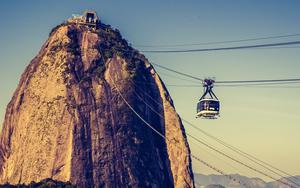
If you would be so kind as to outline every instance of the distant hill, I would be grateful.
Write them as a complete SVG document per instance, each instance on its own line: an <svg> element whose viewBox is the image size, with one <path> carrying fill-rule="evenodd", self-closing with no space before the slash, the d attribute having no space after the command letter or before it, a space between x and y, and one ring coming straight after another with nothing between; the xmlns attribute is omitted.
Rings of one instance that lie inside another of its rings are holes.
<svg viewBox="0 0 300 188"><path fill-rule="evenodd" d="M244 187L222 175L210 175L196 174L195 172L194 177L196 183L196 187L200 188L200 185L207 187L211 187L207 185L221 185L227 188L244 188ZM267 182L266 182L259 178L252 178L244 176L237 174L230 175L244 183L253 188L289 188L289 186L283 184L277 181ZM300 176L296 176L292 177L287 177L292 180L298 184L300 184ZM284 182L286 178L282 179L279 179Z"/></svg>

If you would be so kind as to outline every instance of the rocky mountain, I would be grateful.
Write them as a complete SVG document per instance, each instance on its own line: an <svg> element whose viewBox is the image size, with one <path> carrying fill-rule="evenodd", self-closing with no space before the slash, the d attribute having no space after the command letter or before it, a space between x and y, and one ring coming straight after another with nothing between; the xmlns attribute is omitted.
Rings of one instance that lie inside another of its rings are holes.
<svg viewBox="0 0 300 188"><path fill-rule="evenodd" d="M74 23L64 23L54 29L36 57L31 61L22 75L18 86L7 108L0 139L0 184L8 183L13 184L28 184L33 181L38 182L47 178L78 185L82 187L105 187L109 188L120 187L174 187L181 188L194 187L193 176L191 165L190 152L182 122L175 110L171 97L156 71L144 56L128 45L126 41L121 36L119 31L99 22L97 28L88 25ZM152 130L134 113L133 108L136 112L164 136L166 141Z"/></svg>
<svg viewBox="0 0 300 188"><path fill-rule="evenodd" d="M195 181L197 186L196 187L206 186L207 187L217 184L221 185L227 188L244 188L244 186L240 185L233 181L222 175L212 175L194 174ZM233 177L238 180L253 188L290 188L290 187L279 182L278 181L266 182L259 178L251 178L237 174L232 174ZM293 181L298 184L300 184L300 176L296 176L292 177L288 177L280 179L281 181L286 182L287 178Z"/></svg>

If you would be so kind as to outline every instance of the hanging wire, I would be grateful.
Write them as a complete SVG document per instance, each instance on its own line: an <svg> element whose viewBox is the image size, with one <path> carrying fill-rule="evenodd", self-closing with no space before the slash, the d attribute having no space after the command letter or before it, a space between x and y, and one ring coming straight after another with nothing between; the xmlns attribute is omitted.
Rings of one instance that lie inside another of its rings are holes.
<svg viewBox="0 0 300 188"><path fill-rule="evenodd" d="M119 95L122 99L124 102L132 112L152 130L166 141L170 142L172 141L167 138L161 133L157 130L150 124L140 115L138 113L128 102L122 94L119 89L116 85L113 80L112 80L114 87L117 91ZM191 153L191 157L208 167L217 172L227 177L231 180L232 180L240 184L241 185L245 186L247 188L252 188L246 184L241 182L241 181L236 179L232 176L225 173L223 171L208 163L203 160L192 154ZM178 148L182 148L179 146L175 144L177 143L174 143L174 147L175 146Z"/></svg>
<svg viewBox="0 0 300 188"><path fill-rule="evenodd" d="M159 75L168 76L166 77L174 78L179 80L186 81L194 83L198 83L199 85L199 81L196 81L191 79L187 79L175 76L175 75L168 74L163 72L164 73L160 72Z"/></svg>
<svg viewBox="0 0 300 188"><path fill-rule="evenodd" d="M219 81L215 81L216 84L223 84L232 83L230 84L237 83L264 83L281 82L281 83L288 82L299 82L300 80L300 78L290 78L286 79L272 79L266 80L268 79L249 80L233 80ZM180 75L188 77L193 79L198 80L203 82L204 81L203 79L186 73L180 72L176 70L172 69L169 68L158 64L153 62L150 63L154 65L156 65L155 66L169 71Z"/></svg>
<svg viewBox="0 0 300 188"><path fill-rule="evenodd" d="M201 78L199 78L185 73L177 71L161 65L157 64L153 62L150 63L156 66L169 71L174 73L188 77L193 79L198 80L202 82L205 81Z"/></svg>
<svg viewBox="0 0 300 188"><path fill-rule="evenodd" d="M275 79L271 80L273 79L267 80L237 80L221 81L216 81L215 83L223 84L224 83L264 83L279 82L299 82L300 80L300 79L296 78L297 79Z"/></svg>
<svg viewBox="0 0 300 188"><path fill-rule="evenodd" d="M270 36L254 38L243 39L233 40L218 41L212 42L207 42L191 43L175 44L171 44L153 45L134 45L137 47L173 47L177 47L194 46L204 45L219 44L224 44L233 43L244 42L253 41L264 40L273 39L284 38L291 37L300 36L300 34L290 34L286 35L282 35Z"/></svg>
<svg viewBox="0 0 300 188"><path fill-rule="evenodd" d="M135 96L137 96L137 98L141 101L153 112L162 119L164 119L164 116L153 108L153 107L142 98L142 96L141 96L135 91L133 91ZM238 169L232 165L228 163L224 160L219 158L213 154L208 151L203 149L205 151L211 155L227 164L229 166L236 170L240 170ZM189 136L191 136L192 139L193 136L189 133L185 133ZM132 83L136 86L134 82L131 81L131 83ZM162 104L158 103L158 101L156 101L156 102L160 105Z"/></svg>
<svg viewBox="0 0 300 188"><path fill-rule="evenodd" d="M261 160L254 156L248 153L243 151L236 147L231 145L220 139L214 136L203 130L197 126L186 120L182 118L183 121L198 131L210 138L214 140L222 145L238 154L263 167L275 173L273 170L269 169L271 168L283 173L281 174L277 173L276 174L283 177L284 176L282 174L288 175L287 176L293 177L294 176L272 165L271 164ZM291 182L299 186L300 186L300 185L295 182L291 180ZM296 178L292 178L298 181L300 179ZM268 167L266 167L267 165ZM268 168L269 166L270 168Z"/></svg>
<svg viewBox="0 0 300 188"><path fill-rule="evenodd" d="M258 165L264 168L277 175L281 178L285 178L281 174L271 169L272 168L281 172L287 175L292 176L292 175L281 170L249 154L240 150L213 136L194 125L187 121L188 120L181 119L185 122L190 125L197 130L216 141L222 145L230 149ZM292 187L291 185L287 183L277 179L273 177L268 174L250 166L250 165L244 163L228 155L212 146L208 144L204 141L191 135L192 134L187 133L187 135L195 140L200 143L220 154L252 170L272 179L279 182ZM147 106L154 112L160 116L161 118L161 116L158 112L153 109L151 105L150 105L144 100L135 92L135 95ZM161 104L145 92L143 93L146 95L156 103L161 106ZM292 180L288 179L285 179L288 181L298 186L300 186L300 184L297 183ZM270 167L268 167L260 163L264 163Z"/></svg>
<svg viewBox="0 0 300 188"><path fill-rule="evenodd" d="M247 49L257 48L270 47L282 46L299 45L300 43L300 41L286 41L288 42L270 43L261 44L249 45L240 46L224 47L211 48L193 49L188 49L170 50L141 50L141 52L148 53L188 53L199 52L218 51L232 50Z"/></svg>

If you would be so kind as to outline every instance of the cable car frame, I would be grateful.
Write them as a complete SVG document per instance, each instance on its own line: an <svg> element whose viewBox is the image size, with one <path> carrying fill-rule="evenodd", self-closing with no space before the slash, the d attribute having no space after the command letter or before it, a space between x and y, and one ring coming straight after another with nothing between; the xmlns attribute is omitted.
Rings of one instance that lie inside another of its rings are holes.
<svg viewBox="0 0 300 188"><path fill-rule="evenodd" d="M197 104L197 111L196 118L209 119L217 119L218 116L219 118L220 103L217 97L212 90L214 82L216 82L212 79L206 79L203 81L204 93ZM206 97L209 96L209 98Z"/></svg>

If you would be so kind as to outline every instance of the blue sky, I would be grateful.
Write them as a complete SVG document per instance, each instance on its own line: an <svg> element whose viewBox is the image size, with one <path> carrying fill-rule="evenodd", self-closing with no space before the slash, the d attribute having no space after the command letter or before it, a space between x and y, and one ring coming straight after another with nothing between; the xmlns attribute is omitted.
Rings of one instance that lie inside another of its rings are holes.
<svg viewBox="0 0 300 188"><path fill-rule="evenodd" d="M261 37L268 36L300 33L300 1L292 0L281 1L277 0L252 0L244 1L232 0L182 1L178 0L168 1L140 1L136 0L128 1L90 1L68 0L36 1L32 0L22 1L1 1L0 12L1 17L0 42L0 61L1 65L0 74L0 121L3 122L5 109L16 87L22 72L47 38L51 29L75 13L80 13L86 9L93 9L97 11L103 22L119 29L124 37L134 46L210 42ZM234 88L216 87L215 92L221 101L221 117L214 121L198 120L194 118L196 103L202 93L201 83L198 88L182 88L168 87L178 112L182 117L191 121L201 128L256 156L276 166L293 174L300 174L300 152L299 148L300 138L300 97L298 88ZM234 80L296 78L300 77L299 48L279 49L257 49L232 51L177 54L145 54L149 60L199 77L215 76L217 80ZM201 147L190 141L192 152L218 167L229 173L239 173L250 176L261 176L237 165L238 170L229 166L223 161L211 155ZM166 71L157 68L166 84L191 84L164 75ZM215 173L194 161L193 166L195 172L208 173ZM276 39L242 44L299 40L299 36L283 39ZM199 137L205 138L187 125L186 130ZM210 45L204 47L217 47L225 45Z"/></svg>

